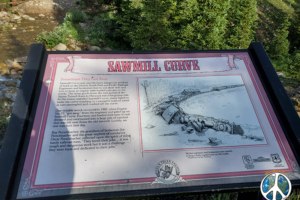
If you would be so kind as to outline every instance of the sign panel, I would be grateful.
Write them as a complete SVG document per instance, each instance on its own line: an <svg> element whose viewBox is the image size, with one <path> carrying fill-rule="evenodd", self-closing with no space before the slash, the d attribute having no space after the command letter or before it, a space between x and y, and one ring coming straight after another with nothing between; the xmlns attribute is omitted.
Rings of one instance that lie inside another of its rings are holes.
<svg viewBox="0 0 300 200"><path fill-rule="evenodd" d="M43 80L26 158L18 191L18 199L37 197L88 193L126 191L235 183L260 182L264 176L264 173L275 169L285 171L291 180L298 180L300 176L297 163L251 60L247 52L225 53L212 53L141 54L66 54L48 53Z"/></svg>

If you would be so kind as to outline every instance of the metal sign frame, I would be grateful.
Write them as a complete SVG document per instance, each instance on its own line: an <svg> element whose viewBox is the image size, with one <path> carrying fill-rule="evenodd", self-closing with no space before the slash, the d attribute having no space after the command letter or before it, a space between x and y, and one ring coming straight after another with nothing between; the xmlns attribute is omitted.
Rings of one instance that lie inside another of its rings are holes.
<svg viewBox="0 0 300 200"><path fill-rule="evenodd" d="M199 50L177 51L116 51L78 52L74 51L54 52L47 52L43 44L33 44L31 47L15 104L13 109L0 155L0 199L16 199L17 192L25 159L36 110L42 85L43 77L48 54L140 54L193 53L248 52L262 84L265 90L291 148L296 158L298 163L300 163L300 119L295 110L279 78L272 65L270 60L261 43L253 42L248 49L242 50ZM208 192L216 190L237 191L250 188L255 189L259 188L261 182L249 182L251 183L235 184L196 186L159 189L97 193L81 194L46 197L41 197L38 199L86 199L126 197L133 197L163 194L180 194L185 193ZM300 185L300 180L296 181L291 181L293 186Z"/></svg>

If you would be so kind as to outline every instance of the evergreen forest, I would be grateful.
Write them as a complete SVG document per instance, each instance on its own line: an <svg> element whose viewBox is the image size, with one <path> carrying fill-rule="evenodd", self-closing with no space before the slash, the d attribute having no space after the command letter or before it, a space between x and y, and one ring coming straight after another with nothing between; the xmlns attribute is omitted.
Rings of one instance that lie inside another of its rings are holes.
<svg viewBox="0 0 300 200"><path fill-rule="evenodd" d="M100 40L104 45L114 50L172 50L215 49L246 49L252 41L259 41L263 44L271 59L273 64L277 71L281 71L289 76L299 80L300 76L300 4L300 0L189 0L82 0L77 2L81 9L87 11L88 18L92 19L93 24L87 32L92 44L98 45Z"/></svg>

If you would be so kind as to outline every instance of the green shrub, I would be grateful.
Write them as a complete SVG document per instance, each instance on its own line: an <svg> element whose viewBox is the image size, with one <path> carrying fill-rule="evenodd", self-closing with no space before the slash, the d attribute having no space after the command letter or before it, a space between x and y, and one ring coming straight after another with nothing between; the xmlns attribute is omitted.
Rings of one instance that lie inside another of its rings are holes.
<svg viewBox="0 0 300 200"><path fill-rule="evenodd" d="M60 43L63 43L63 36L60 31L59 31L56 29L55 28L53 32L49 31L50 32L44 31L38 35L37 36L37 42L42 43L46 46L50 48L54 47L55 46Z"/></svg>
<svg viewBox="0 0 300 200"><path fill-rule="evenodd" d="M276 60L285 60L289 55L289 46L290 42L288 41L289 27L290 27L289 16L286 16L284 21L279 29L276 30L276 34L271 44L270 45L270 57Z"/></svg>
<svg viewBox="0 0 300 200"><path fill-rule="evenodd" d="M38 41L36 42L42 43L49 48L51 48L55 46L60 43L64 43L65 44L67 43L67 39L69 35L72 35L72 38L77 40L79 41L83 41L84 36L84 32L78 24L74 24L70 22L66 21L65 22L57 27L55 27L53 31L48 31L50 32L44 31L38 35L37 36L36 40Z"/></svg>
<svg viewBox="0 0 300 200"><path fill-rule="evenodd" d="M121 26L116 23L116 19L112 18L113 14L111 13L102 13L98 17L94 17L93 20L93 25L87 30L87 34L90 39L92 45L99 45L99 39L101 39L104 41L104 45L108 46L112 49L126 50L130 50L131 48L130 44L127 39L123 32L121 31L120 27Z"/></svg>
<svg viewBox="0 0 300 200"><path fill-rule="evenodd" d="M288 75L290 75L292 77L298 79L296 80L300 80L300 51L296 51L292 54L290 64L288 69L287 72L288 70Z"/></svg>
<svg viewBox="0 0 300 200"><path fill-rule="evenodd" d="M69 22L76 23L83 22L85 21L85 17L81 10L77 9L72 9L71 11L66 13L66 16L64 20L65 22Z"/></svg>

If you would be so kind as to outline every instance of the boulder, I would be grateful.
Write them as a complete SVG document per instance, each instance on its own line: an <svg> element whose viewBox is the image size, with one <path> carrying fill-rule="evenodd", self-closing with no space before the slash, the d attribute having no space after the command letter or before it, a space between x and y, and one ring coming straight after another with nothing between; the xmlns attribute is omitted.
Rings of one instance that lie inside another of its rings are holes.
<svg viewBox="0 0 300 200"><path fill-rule="evenodd" d="M7 16L7 12L3 11L0 12L0 17L4 17Z"/></svg>
<svg viewBox="0 0 300 200"><path fill-rule="evenodd" d="M23 13L27 13L44 14L59 14L63 12L63 8L56 3L51 0L46 0L40 1L30 0L28 1L27 1L14 7L13 11L20 11Z"/></svg>
<svg viewBox="0 0 300 200"><path fill-rule="evenodd" d="M53 49L57 50L58 51L66 51L67 47L65 44L59 43L61 44L56 45Z"/></svg>
<svg viewBox="0 0 300 200"><path fill-rule="evenodd" d="M13 81L7 81L4 85L7 87L17 87L17 82Z"/></svg>
<svg viewBox="0 0 300 200"><path fill-rule="evenodd" d="M21 17L16 15L12 18L16 20L17 20L21 18Z"/></svg>
<svg viewBox="0 0 300 200"><path fill-rule="evenodd" d="M6 60L5 63L6 64L8 68L13 68L14 62L10 60Z"/></svg>
<svg viewBox="0 0 300 200"><path fill-rule="evenodd" d="M88 46L87 49L89 51L100 51L100 47L96 46Z"/></svg>
<svg viewBox="0 0 300 200"><path fill-rule="evenodd" d="M11 69L10 74L11 74L14 75L12 74L17 74L17 70L13 69Z"/></svg>
<svg viewBox="0 0 300 200"><path fill-rule="evenodd" d="M25 68L25 64L23 63L21 63L18 68L20 70L24 70Z"/></svg>
<svg viewBox="0 0 300 200"><path fill-rule="evenodd" d="M29 17L28 20L33 21L35 20L35 18Z"/></svg>
<svg viewBox="0 0 300 200"><path fill-rule="evenodd" d="M24 62L25 63L27 59L27 56L23 56L25 57L18 57L14 59L14 62L19 62L17 63Z"/></svg>
<svg viewBox="0 0 300 200"><path fill-rule="evenodd" d="M279 76L286 77L286 75L285 74L281 72L277 72L278 77Z"/></svg>
<svg viewBox="0 0 300 200"><path fill-rule="evenodd" d="M5 63L1 63L0 66L0 71L2 75L10 74L10 70Z"/></svg>
<svg viewBox="0 0 300 200"><path fill-rule="evenodd" d="M82 50L81 47L77 46L76 45L75 51L81 51Z"/></svg>
<svg viewBox="0 0 300 200"><path fill-rule="evenodd" d="M30 17L27 15L23 15L22 18L27 19Z"/></svg>
<svg viewBox="0 0 300 200"><path fill-rule="evenodd" d="M19 74L17 73L15 74L10 74L8 77L12 79L20 79L23 77Z"/></svg>
<svg viewBox="0 0 300 200"><path fill-rule="evenodd" d="M19 69L20 65L19 63L15 62L13 64L13 68Z"/></svg>
<svg viewBox="0 0 300 200"><path fill-rule="evenodd" d="M75 44L71 44L67 46L69 47L68 48L71 50L75 50L76 46Z"/></svg>

